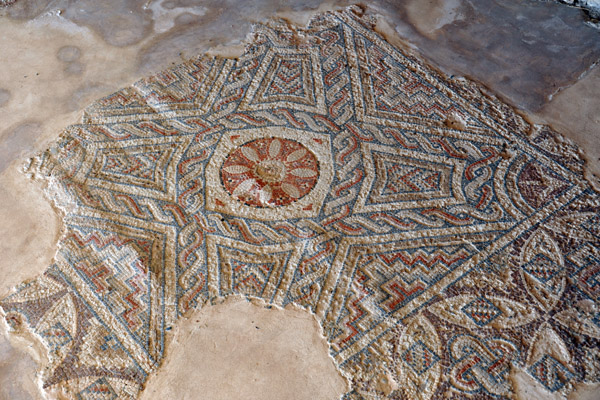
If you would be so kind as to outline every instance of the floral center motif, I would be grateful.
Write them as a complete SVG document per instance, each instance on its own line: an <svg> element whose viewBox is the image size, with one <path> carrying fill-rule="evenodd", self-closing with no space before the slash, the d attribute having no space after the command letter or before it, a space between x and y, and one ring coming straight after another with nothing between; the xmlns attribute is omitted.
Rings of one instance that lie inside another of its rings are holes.
<svg viewBox="0 0 600 400"><path fill-rule="evenodd" d="M259 207L274 207L288 205L307 195L315 186L319 177L319 166L316 156L300 143L289 139L271 137L247 142L230 153L225 160L221 169L221 181L227 192L236 199L250 206Z"/></svg>
<svg viewBox="0 0 600 400"><path fill-rule="evenodd" d="M270 183L274 183L281 182L285 177L286 173L286 169L285 165L282 161L278 160L264 160L256 165L255 173L261 178Z"/></svg>

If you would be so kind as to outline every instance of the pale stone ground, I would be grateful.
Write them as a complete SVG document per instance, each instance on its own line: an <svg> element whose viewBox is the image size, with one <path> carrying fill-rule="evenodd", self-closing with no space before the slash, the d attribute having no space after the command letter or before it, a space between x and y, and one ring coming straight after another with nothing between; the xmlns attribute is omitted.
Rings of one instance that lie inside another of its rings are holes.
<svg viewBox="0 0 600 400"><path fill-rule="evenodd" d="M300 394L305 399L335 399L348 390L348 383L337 371L327 352L327 343L320 337L318 324L315 318L307 312L297 309L284 310L273 308L269 309L243 301L234 300L202 310L189 317L189 322L183 325L172 345L164 367L165 373L158 374L150 380L141 400L166 399L193 399L202 398L214 400L224 400L243 397L248 400L263 400L267 392L273 399L295 399ZM200 353L189 349L203 349L200 363L198 357ZM194 368L179 368L185 365L194 365ZM201 387L202 397L197 395Z"/></svg>
<svg viewBox="0 0 600 400"><path fill-rule="evenodd" d="M132 82L138 78L207 51L233 56L241 52L243 40L253 23L281 15L302 26L314 12L347 6L350 1L203 0L150 0L144 3L124 0L20 0L7 9L0 9L0 256L0 298L9 293L12 286L38 275L50 264L60 232L60 218L44 198L40 187L19 172L26 158L43 149L69 124L77 122L85 105ZM600 68L593 66L600 58L600 32L584 24L580 11L568 7L529 0L378 0L368 2L368 12L379 16L378 28L395 44L412 48L449 74L466 76L481 82L506 101L522 109L533 123L548 123L584 148L590 171L600 174ZM151 380L145 398L239 398L253 390L254 398L336 399L345 389L345 383L326 354L326 346L311 315L301 316L294 310L269 310L246 303L230 303L197 313L179 327L165 368ZM40 399L35 383L38 358L44 356L25 341L0 335L0 399ZM553 399L542 387L522 372L514 371L514 382L522 398ZM218 352L241 340L242 329L256 329L243 337L246 356L234 359ZM579 387L573 399L598 399L600 394L596 387ZM296 351L296 362L278 369L282 351ZM190 373L180 374L192 359L203 367L187 369ZM202 382L203 391L194 391L194 382ZM295 389L293 398L281 391ZM326 382L328 391L315 391ZM226 392L221 382L226 378L229 385ZM298 347L283 348L286 341ZM236 395L235 388L245 389Z"/></svg>

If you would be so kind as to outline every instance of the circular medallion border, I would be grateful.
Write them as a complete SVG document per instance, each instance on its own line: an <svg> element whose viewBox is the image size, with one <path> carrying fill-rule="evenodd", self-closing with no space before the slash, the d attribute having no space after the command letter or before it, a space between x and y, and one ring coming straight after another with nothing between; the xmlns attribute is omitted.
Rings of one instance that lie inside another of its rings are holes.
<svg viewBox="0 0 600 400"><path fill-rule="evenodd" d="M294 203L311 192L318 180L319 174L319 164L317 158L303 145L297 141L275 137L269 137L250 141L237 148L227 156L221 168L221 183L227 192L236 199L247 205L257 207L279 207Z"/></svg>
<svg viewBox="0 0 600 400"><path fill-rule="evenodd" d="M211 211L260 220L277 220L312 217L317 215L330 188L333 178L333 167L329 135L284 127L268 127L227 132L222 136L206 169L206 208Z"/></svg>

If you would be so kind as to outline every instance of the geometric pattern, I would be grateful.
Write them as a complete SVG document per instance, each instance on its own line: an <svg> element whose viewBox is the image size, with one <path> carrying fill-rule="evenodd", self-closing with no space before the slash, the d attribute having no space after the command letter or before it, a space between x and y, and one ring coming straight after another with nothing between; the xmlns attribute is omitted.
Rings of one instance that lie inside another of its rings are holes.
<svg viewBox="0 0 600 400"><path fill-rule="evenodd" d="M600 260L591 258L589 263L577 272L578 284L582 291L586 294L592 299L596 301L600 300Z"/></svg>
<svg viewBox="0 0 600 400"><path fill-rule="evenodd" d="M582 226L592 234L596 236L596 237L600 237L600 215L595 215L587 220Z"/></svg>
<svg viewBox="0 0 600 400"><path fill-rule="evenodd" d="M425 345L421 342L418 342L403 353L402 358L417 374L422 374L433 366L440 358L434 353Z"/></svg>
<svg viewBox="0 0 600 400"><path fill-rule="evenodd" d="M113 389L107 381L103 377L89 386L80 393L78 394L78 398L82 400L113 400L118 398L117 394L115 393Z"/></svg>
<svg viewBox="0 0 600 400"><path fill-rule="evenodd" d="M207 239L207 253L209 258L216 261L208 269L208 283L209 293L214 296L224 296L234 293L263 298L271 302L281 301L280 299L285 293L290 281L293 270L291 266L297 263L303 248L302 243L292 244L283 244L268 246L259 246L249 245L245 242L226 239L219 236L211 235Z"/></svg>
<svg viewBox="0 0 600 400"><path fill-rule="evenodd" d="M416 167L409 164L398 163L387 166L388 181L383 184L384 192L391 193L397 193L401 192L408 193L422 192L440 190L440 172L423 168ZM380 160L376 163L380 165Z"/></svg>
<svg viewBox="0 0 600 400"><path fill-rule="evenodd" d="M458 205L466 201L461 187L461 177L464 172L465 163L460 160L432 155L424 155L406 150L366 143L363 147L363 160L365 164L366 176L363 183L362 192L370 194L364 200L360 199L356 206L355 211L376 211L406 209L413 208L416 202L423 207L449 206L454 204Z"/></svg>
<svg viewBox="0 0 600 400"><path fill-rule="evenodd" d="M301 33L280 20L257 26L241 58L198 57L147 78L95 102L85 112L82 123L67 128L51 148L31 160L28 172L47 181L49 193L64 216L64 232L53 264L41 277L22 285L0 303L1 311L12 331L30 331L49 351L42 378L46 391L62 390L68 398L134 398L162 361L177 319L228 295L259 298L274 306L299 305L316 316L328 341L332 358L352 384L344 399L373 398L441 399L449 397L482 399L515 397L510 375L515 367L541 382L546 389L566 395L576 382L600 380L596 367L600 337L597 309L600 301L600 196L587 184L578 150L546 127L531 126L515 112L471 82L449 78L380 37L356 7L316 16ZM390 391L380 389L382 380L398 382Z"/></svg>
<svg viewBox="0 0 600 400"><path fill-rule="evenodd" d="M533 161L526 164L520 173L518 184L519 189L523 197L531 207L536 209L547 203L551 199L559 194L568 187L568 183L552 172L547 170L537 162Z"/></svg>
<svg viewBox="0 0 600 400"><path fill-rule="evenodd" d="M579 289L592 300L596 301L600 300L600 256L598 253L598 248L595 246L587 245L581 247L570 253L567 257L575 266L575 272L573 276Z"/></svg>
<svg viewBox="0 0 600 400"><path fill-rule="evenodd" d="M251 83L245 96L240 103L240 110L259 110L272 109L276 107L288 107L291 102L297 109L326 115L325 106L325 99L321 83L322 78L318 60L319 56L313 47L301 52L285 48L275 47L268 50L257 72L257 79Z"/></svg>
<svg viewBox="0 0 600 400"><path fill-rule="evenodd" d="M522 267L530 275L537 279L542 283L546 283L560 271L560 267L554 263L548 258L542 255L538 255L531 261Z"/></svg>
<svg viewBox="0 0 600 400"><path fill-rule="evenodd" d="M561 363L551 356L546 355L530 368L531 374L551 392L555 392L563 387L571 378L571 374Z"/></svg>
<svg viewBox="0 0 600 400"><path fill-rule="evenodd" d="M516 347L512 342L505 340L492 338L485 340L469 335L459 335L449 343L450 351L454 364L451 373L451 378L454 382L455 387L466 393L486 392L492 395L501 396L508 394L510 390L510 384L507 378L509 374L511 362L516 354Z"/></svg>
<svg viewBox="0 0 600 400"><path fill-rule="evenodd" d="M488 324L496 318L502 314L502 311L491 302L484 298L480 297L465 305L461 310L464 313L472 319L476 324L480 326L484 326Z"/></svg>
<svg viewBox="0 0 600 400"><path fill-rule="evenodd" d="M71 335L70 335L68 330L63 327L59 321L53 326L45 331L41 332L41 336L45 339L51 349L55 350L68 344L72 339Z"/></svg>
<svg viewBox="0 0 600 400"><path fill-rule="evenodd" d="M243 262L231 259L232 267L232 291L236 293L242 293L249 296L261 297L263 295L265 288L265 283L268 282L270 275L274 268L275 264L258 263L256 264L245 261Z"/></svg>

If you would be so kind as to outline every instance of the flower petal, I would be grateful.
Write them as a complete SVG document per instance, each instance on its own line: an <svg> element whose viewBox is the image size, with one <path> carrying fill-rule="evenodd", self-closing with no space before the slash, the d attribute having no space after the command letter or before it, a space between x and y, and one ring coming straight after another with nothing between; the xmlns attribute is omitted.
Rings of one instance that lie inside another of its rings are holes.
<svg viewBox="0 0 600 400"><path fill-rule="evenodd" d="M246 158L251 161L255 162L259 162L260 161L259 157L254 148L253 148L249 146L243 146L242 148L241 146L241 151L245 158Z"/></svg>
<svg viewBox="0 0 600 400"><path fill-rule="evenodd" d="M306 155L306 149L302 148L299 149L289 154L286 159L287 162L293 162L298 160L302 158Z"/></svg>
<svg viewBox="0 0 600 400"><path fill-rule="evenodd" d="M281 188L285 193L291 197L296 199L300 197L300 193L297 187L294 185L285 182L281 184Z"/></svg>
<svg viewBox="0 0 600 400"><path fill-rule="evenodd" d="M311 169L305 168L296 168L298 169L291 170L290 173L291 174L295 176L306 178L308 177L312 177L317 175L317 171Z"/></svg>
<svg viewBox="0 0 600 400"><path fill-rule="evenodd" d="M269 156L273 159L277 158L280 152L281 148L281 142L277 139L273 139L270 144L269 147Z"/></svg>
<svg viewBox="0 0 600 400"><path fill-rule="evenodd" d="M233 174L241 174L249 171L251 169L247 167L242 165L229 165L231 166L224 167L223 170L228 173Z"/></svg>
<svg viewBox="0 0 600 400"><path fill-rule="evenodd" d="M253 192L253 188L257 182L253 179L247 179L243 181L234 189L234 190L232 194L234 198L239 198L243 196Z"/></svg>

